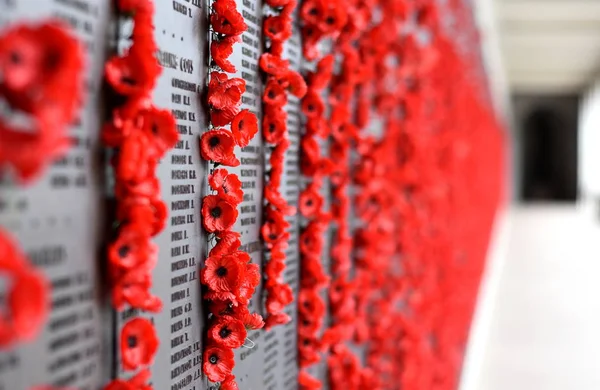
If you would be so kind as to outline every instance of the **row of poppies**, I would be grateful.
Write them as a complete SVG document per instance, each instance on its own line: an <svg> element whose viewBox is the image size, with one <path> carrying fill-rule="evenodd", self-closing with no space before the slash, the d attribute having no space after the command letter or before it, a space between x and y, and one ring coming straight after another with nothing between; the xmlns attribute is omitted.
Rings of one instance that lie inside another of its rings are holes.
<svg viewBox="0 0 600 390"><path fill-rule="evenodd" d="M259 265L252 263L249 254L241 249L241 235L233 230L238 214L238 206L244 199L242 184L238 176L222 168L216 169L218 165L234 167L241 164L235 155L235 147L247 147L258 131L258 119L252 111L240 109L242 95L246 89L246 82L240 78L230 78L227 73L236 73L235 65L229 61L235 44L241 41L240 36L247 28L242 14L237 10L235 0L217 0L211 4L210 18L211 32L210 62L212 69L209 78L207 101L210 112L209 130L203 133L200 140L200 150L202 158L211 162L209 178L210 194L204 197L202 203L202 221L204 229L216 242L205 261L201 274L201 281L204 286L204 297L209 303L209 320L203 356L203 372L211 382L220 382L219 388L225 390L238 389L233 370L235 363L233 350L242 347L246 341L248 331L264 327L264 322L260 314L249 312L248 305L261 279Z"/></svg>
<svg viewBox="0 0 600 390"><path fill-rule="evenodd" d="M67 131L82 103L83 55L81 46L62 23L51 21L33 25L19 24L6 28L0 36L0 96L12 110L25 113L30 119L26 127L6 118L0 118L0 165L3 169L2 175L12 175L22 183L29 184L52 162L66 153L71 143ZM6 296L6 314L0 317L0 349L11 347L18 343L33 340L43 327L49 311L50 287L46 277L33 266L8 232L0 227L0 270L9 280Z"/></svg>
<svg viewBox="0 0 600 390"><path fill-rule="evenodd" d="M291 286L283 281L283 274L290 235L288 229L290 225L285 218L296 213L296 208L288 204L281 192L282 179L284 171L284 158L290 144L288 135L286 105L288 101L288 93L302 99L306 92L306 85L300 74L290 68L289 62L283 59L285 42L292 36L293 15L297 5L297 0L266 0L274 13L263 18L263 35L267 40L265 52L261 56L260 65L266 76L265 87L262 98L263 106L263 139L270 149L269 164L270 168L265 181L264 196L267 202L264 208L264 217L261 233L262 238L268 252L268 260L265 268L266 316L266 329L289 322L291 318L284 312L284 308L293 301L293 292Z"/></svg>
<svg viewBox="0 0 600 390"><path fill-rule="evenodd" d="M117 4L119 12L130 17L133 22L130 46L120 55L115 55L105 63L105 78L121 104L113 107L110 119L103 127L101 136L104 144L114 149L111 161L114 174L114 189L116 208L114 238L108 248L108 271L111 282L112 303L116 310L123 311L126 307L152 313L159 313L163 306L162 301L150 292L153 282L152 273L158 259L158 248L152 239L165 228L167 217L167 207L160 197L160 184L156 174L158 162L177 143L179 135L176 129L176 123L170 111L157 108L152 103L152 93L161 70L155 56L157 48L154 36L154 4L150 1L138 1L120 0ZM151 389L149 368L158 349L159 342L152 319L138 314L124 324L121 330L118 343L121 366L124 371L138 372L130 379L115 379L106 386L105 390L135 389Z"/></svg>

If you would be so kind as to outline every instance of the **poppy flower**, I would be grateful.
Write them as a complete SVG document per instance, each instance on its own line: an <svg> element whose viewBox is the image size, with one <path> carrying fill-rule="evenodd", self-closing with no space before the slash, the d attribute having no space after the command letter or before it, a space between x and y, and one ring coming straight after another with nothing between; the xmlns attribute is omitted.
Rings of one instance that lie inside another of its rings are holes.
<svg viewBox="0 0 600 390"><path fill-rule="evenodd" d="M208 94L207 98L209 106L212 110L224 110L228 108L236 108L241 102L241 98L246 89L246 85L245 80L238 78L228 78L227 74L216 72L211 72L211 79L209 83ZM220 124L214 124L217 126L223 126Z"/></svg>
<svg viewBox="0 0 600 390"><path fill-rule="evenodd" d="M288 284L276 284L269 287L268 295L266 301L266 306L268 314L280 312L285 307L293 301L293 292L291 288Z"/></svg>
<svg viewBox="0 0 600 390"><path fill-rule="evenodd" d="M323 36L323 35L318 29L315 24L307 24L302 27L301 34L302 32L303 53L304 57L309 61L316 60L319 56L318 43ZM303 2L304 5L308 2ZM318 1L324 1L322 0L315 0Z"/></svg>
<svg viewBox="0 0 600 390"><path fill-rule="evenodd" d="M143 226L135 224L128 224L119 230L117 238L109 247L108 252L109 260L112 265L125 269L141 268L151 270L157 262L158 248L150 239L150 235L146 234Z"/></svg>
<svg viewBox="0 0 600 390"><path fill-rule="evenodd" d="M282 41L271 41L268 50L272 55L279 57L283 56L284 48L284 42Z"/></svg>
<svg viewBox="0 0 600 390"><path fill-rule="evenodd" d="M304 337L299 334L298 337L298 348L299 364L301 368L305 368L321 361L321 357L319 353L317 341L314 337Z"/></svg>
<svg viewBox="0 0 600 390"><path fill-rule="evenodd" d="M235 73L236 69L234 65L228 59L233 52L233 45L236 43L241 42L240 36L231 36L218 40L212 40L210 49L212 60L225 72L231 73Z"/></svg>
<svg viewBox="0 0 600 390"><path fill-rule="evenodd" d="M151 365L159 345L159 341L153 323L146 318L137 317L127 322L121 331L120 342L121 357L124 370L134 370L142 366Z"/></svg>
<svg viewBox="0 0 600 390"><path fill-rule="evenodd" d="M217 231L222 231L230 229L234 224L238 216L238 212L235 205L216 195L208 195L203 198L202 213L202 222L206 231L211 233Z"/></svg>
<svg viewBox="0 0 600 390"><path fill-rule="evenodd" d="M292 34L292 21L291 17L284 15L279 15L277 16L267 16L263 21L263 31L266 37L272 40L279 41L284 41L290 38Z"/></svg>
<svg viewBox="0 0 600 390"><path fill-rule="evenodd" d="M229 375L225 380L220 383L219 389L222 390L239 390L239 388L235 380L235 376L233 375Z"/></svg>
<svg viewBox="0 0 600 390"><path fill-rule="evenodd" d="M285 259L285 254L282 260L273 256L273 252L271 252L271 259L267 263L265 267L265 273L267 276L267 284L272 283L281 282L281 273L285 270L286 266L284 261Z"/></svg>
<svg viewBox="0 0 600 390"><path fill-rule="evenodd" d="M247 26L241 13L237 9L235 0L217 0L212 4L213 11L210 17L211 25L214 31L225 36L237 36L247 30Z"/></svg>
<svg viewBox="0 0 600 390"><path fill-rule="evenodd" d="M203 356L203 372L211 382L219 382L223 381L229 377L235 364L233 351L229 348L225 348L214 345L209 345L205 350Z"/></svg>
<svg viewBox="0 0 600 390"><path fill-rule="evenodd" d="M329 276L325 272L320 262L320 258L316 254L312 256L307 256L302 260L303 266L301 269L301 285L304 287L312 288L321 286L325 286L329 281Z"/></svg>
<svg viewBox="0 0 600 390"><path fill-rule="evenodd" d="M300 11L300 16L303 22L308 25L317 25L321 20L324 14L327 7L327 0L308 0L303 2Z"/></svg>
<svg viewBox="0 0 600 390"><path fill-rule="evenodd" d="M322 386L321 381L307 373L305 370L301 370L299 375L298 376L298 382L302 388L302 389L319 390L323 387Z"/></svg>
<svg viewBox="0 0 600 390"><path fill-rule="evenodd" d="M283 86L293 95L298 98L303 98L307 92L307 86L305 81L301 74L293 70L289 70L279 78L278 82Z"/></svg>
<svg viewBox="0 0 600 390"><path fill-rule="evenodd" d="M254 137L258 130L258 119L255 114L246 109L241 111L236 115L231 124L231 130L234 138L238 146L243 147L247 146Z"/></svg>
<svg viewBox="0 0 600 390"><path fill-rule="evenodd" d="M287 96L284 89L276 79L269 77L267 81L265 89L263 93L263 101L266 105L277 106L279 107L287 105Z"/></svg>
<svg viewBox="0 0 600 390"><path fill-rule="evenodd" d="M119 150L119 153L113 162L115 166L117 180L132 181L142 181L154 172L157 164L157 159L152 158L152 146L150 140L141 132L135 132L130 136L125 138Z"/></svg>
<svg viewBox="0 0 600 390"><path fill-rule="evenodd" d="M153 390L152 386L146 384L151 379L151 373L149 369L144 369L127 381L123 380L116 379L112 381L103 388L103 390Z"/></svg>
<svg viewBox="0 0 600 390"><path fill-rule="evenodd" d="M317 91L323 90L330 82L333 70L335 59L333 55L330 54L325 56L317 63L317 67L315 72L310 74L308 80L311 88Z"/></svg>
<svg viewBox="0 0 600 390"><path fill-rule="evenodd" d="M315 185L313 183L306 187L301 193L299 199L299 208L300 212L303 216L307 218L311 218L315 216L322 207L323 199Z"/></svg>
<svg viewBox="0 0 600 390"><path fill-rule="evenodd" d="M224 169L216 169L209 175L208 180L209 184L213 190L217 191L219 196L233 205L236 205L242 202L244 193L243 192L241 182L236 174L230 174Z"/></svg>
<svg viewBox="0 0 600 390"><path fill-rule="evenodd" d="M268 316L265 321L265 325L264 326L267 331L278 325L283 325L288 323L291 321L291 317L287 314L284 312L276 312L278 313L273 313Z"/></svg>
<svg viewBox="0 0 600 390"><path fill-rule="evenodd" d="M240 237L240 233L229 231L225 231L216 233L217 243L210 251L209 256L219 256L229 254L233 252L238 250L241 245Z"/></svg>
<svg viewBox="0 0 600 390"><path fill-rule="evenodd" d="M267 245L272 245L278 240L279 240L289 226L289 222L286 221L282 212L272 207L268 207L265 211L265 220L261 228L261 234L264 240Z"/></svg>
<svg viewBox="0 0 600 390"><path fill-rule="evenodd" d="M171 112L172 111L159 109L155 107L152 107L141 112L139 120L142 123L141 128L151 141L150 145L151 149L155 150L153 157L159 158L163 157L166 152L175 146L179 138L179 134L176 128L176 122Z"/></svg>
<svg viewBox="0 0 600 390"><path fill-rule="evenodd" d="M243 345L247 335L246 329L244 325L240 320L230 316L219 316L214 320L209 328L208 333L209 337L218 345L227 348L238 348Z"/></svg>
<svg viewBox="0 0 600 390"><path fill-rule="evenodd" d="M8 294L7 303L10 313L10 319L15 337L19 340L31 341L37 336L43 325L47 317L49 310L49 285L44 276L33 269L24 269L14 274L12 281L12 286Z"/></svg>
<svg viewBox="0 0 600 390"><path fill-rule="evenodd" d="M296 211L295 207L288 204L286 199L282 196L278 189L271 184L273 183L270 183L265 186L263 195L268 202L286 215L294 215Z"/></svg>
<svg viewBox="0 0 600 390"><path fill-rule="evenodd" d="M283 140L287 133L286 116L285 112L275 109L267 110L263 118L262 125L262 131L263 137L265 141L272 144L276 144Z"/></svg>
<svg viewBox="0 0 600 390"><path fill-rule="evenodd" d="M260 58L259 63L262 70L266 73L273 76L278 77L285 75L288 71L289 65L289 61L281 58L269 53L263 53Z"/></svg>
<svg viewBox="0 0 600 390"><path fill-rule="evenodd" d="M316 118L322 116L324 111L324 103L322 99L315 90L309 89L306 94L302 100L302 106L301 104L302 112L309 118Z"/></svg>
<svg viewBox="0 0 600 390"><path fill-rule="evenodd" d="M324 230L323 226L315 222L311 222L303 231L300 236L300 251L302 255L309 256L314 255L319 256L322 250L323 246L323 239L321 235Z"/></svg>
<svg viewBox="0 0 600 390"><path fill-rule="evenodd" d="M113 305L118 311L122 311L127 303L133 308L135 308L155 313L162 311L162 301L157 297L150 293L150 289L152 285L152 278L148 270L142 270L134 269L118 275L113 284L111 292Z"/></svg>
<svg viewBox="0 0 600 390"><path fill-rule="evenodd" d="M115 56L108 60L105 65L105 75L108 82L117 93L127 96L140 95L145 95L154 88L158 76L161 70L158 61L149 58L140 51L136 50L131 50L122 57Z"/></svg>
<svg viewBox="0 0 600 390"><path fill-rule="evenodd" d="M234 154L235 141L231 133L224 129L213 129L203 133L200 139L200 151L203 159L228 166L238 166L240 162L239 161Z"/></svg>
<svg viewBox="0 0 600 390"><path fill-rule="evenodd" d="M231 292L238 288L242 280L244 269L235 256L229 255L223 255L225 256L208 257L205 262L205 268L202 269L202 283L208 286L209 289L218 292Z"/></svg>
<svg viewBox="0 0 600 390"><path fill-rule="evenodd" d="M234 317L242 322L247 330L250 329L255 330L260 329L264 326L264 322L262 317L257 313L250 313L247 306L234 306L228 303L225 309L224 308L223 303L220 303L220 308L215 306L214 304L211 305L211 309L213 313L217 313L223 315L228 315ZM215 311L213 307L216 309Z"/></svg>

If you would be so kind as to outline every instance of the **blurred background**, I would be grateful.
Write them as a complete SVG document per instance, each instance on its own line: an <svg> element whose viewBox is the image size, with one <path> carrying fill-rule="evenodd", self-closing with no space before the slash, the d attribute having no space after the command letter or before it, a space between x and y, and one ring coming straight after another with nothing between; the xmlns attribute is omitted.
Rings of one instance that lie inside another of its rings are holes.
<svg viewBox="0 0 600 390"><path fill-rule="evenodd" d="M480 27L486 65L491 78L495 103L511 131L512 148L508 166L510 189L507 205L499 216L469 344L466 367L462 380L462 390L600 390L600 0L474 0Z"/></svg>

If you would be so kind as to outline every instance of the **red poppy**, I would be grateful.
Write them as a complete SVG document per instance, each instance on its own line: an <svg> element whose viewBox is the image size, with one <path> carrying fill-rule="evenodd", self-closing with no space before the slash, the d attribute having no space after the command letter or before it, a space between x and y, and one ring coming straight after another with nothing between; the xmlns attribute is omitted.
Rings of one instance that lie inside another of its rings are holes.
<svg viewBox="0 0 600 390"><path fill-rule="evenodd" d="M247 307L242 306L238 311L234 313L234 316L244 323L246 329L256 330L264 327L264 322L262 317L257 313L250 313Z"/></svg>
<svg viewBox="0 0 600 390"><path fill-rule="evenodd" d="M225 72L232 73L236 73L236 68L228 59L233 52L233 45L236 43L241 42L240 36L232 36L217 40L212 40L210 49L212 60Z"/></svg>
<svg viewBox="0 0 600 390"><path fill-rule="evenodd" d="M317 68L315 72L310 74L308 81L311 88L317 91L323 90L330 82L333 71L334 64L335 60L335 56L331 55L324 56L317 64Z"/></svg>
<svg viewBox="0 0 600 390"><path fill-rule="evenodd" d="M325 13L328 4L326 0L308 0L303 2L300 11L300 15L303 22L308 25L317 25L323 17Z"/></svg>
<svg viewBox="0 0 600 390"><path fill-rule="evenodd" d="M316 378L307 373L305 370L301 370L299 374L298 381L302 389L319 390L322 388L322 383Z"/></svg>
<svg viewBox="0 0 600 390"><path fill-rule="evenodd" d="M319 256L322 250L323 246L323 239L322 234L325 229L321 224L315 222L311 222L303 231L300 236L300 251L302 255L309 256Z"/></svg>
<svg viewBox="0 0 600 390"><path fill-rule="evenodd" d="M290 286L286 284L274 284L269 287L268 295L266 300L266 304L267 312L271 314L279 312L284 309L284 307L291 303L293 300L293 292Z"/></svg>
<svg viewBox="0 0 600 390"><path fill-rule="evenodd" d="M296 208L288 204L285 198L284 198L276 187L272 186L272 183L270 183L265 186L263 195L268 202L275 207L280 210L286 215L294 215L296 212Z"/></svg>
<svg viewBox="0 0 600 390"><path fill-rule="evenodd" d="M202 283L208 286L209 289L215 292L231 292L235 290L241 285L244 269L235 256L231 255L223 255L225 256L208 257L205 262L205 268L202 269Z"/></svg>
<svg viewBox="0 0 600 390"><path fill-rule="evenodd" d="M217 0L212 4L213 11L210 18L212 28L218 33L228 36L235 36L240 34L247 30L247 26L241 13L237 11L235 0Z"/></svg>
<svg viewBox="0 0 600 390"><path fill-rule="evenodd" d="M319 353L318 344L318 340L313 336L306 337L301 334L298 334L298 350L299 364L301 368L305 368L321 361L321 357Z"/></svg>
<svg viewBox="0 0 600 390"><path fill-rule="evenodd" d="M211 233L214 232L228 230L233 226L238 216L238 212L235 205L216 195L208 195L203 198L202 213L202 222L205 230Z"/></svg>
<svg viewBox="0 0 600 390"><path fill-rule="evenodd" d="M123 370L134 370L142 366L151 365L159 345L159 341L153 323L147 319L138 317L127 322L121 331L120 340L120 347Z"/></svg>
<svg viewBox="0 0 600 390"><path fill-rule="evenodd" d="M129 270L134 268L151 270L155 265L157 260L158 250L157 246L151 241L150 237L147 233L145 227L137 224L127 224L119 230L117 239L109 246L108 253L110 263L114 266Z"/></svg>
<svg viewBox="0 0 600 390"><path fill-rule="evenodd" d="M320 262L320 257L314 256L313 257L309 256L302 259L303 265L301 269L301 285L304 287L314 288L315 287L324 286L328 284L330 278L325 272Z"/></svg>
<svg viewBox="0 0 600 390"><path fill-rule="evenodd" d="M246 329L243 323L238 319L228 316L219 316L214 320L209 328L208 333L209 337L217 344L225 348L238 348L243 345L247 335Z"/></svg>
<svg viewBox="0 0 600 390"><path fill-rule="evenodd" d="M235 140L238 146L243 147L247 146L254 137L258 130L258 119L255 114L246 109L241 111L236 115L231 124L231 129Z"/></svg>
<svg viewBox="0 0 600 390"><path fill-rule="evenodd" d="M123 57L113 56L105 65L105 75L108 82L117 93L127 96L143 96L149 93L154 87L158 76L161 70L157 60L150 59L142 50L130 50Z"/></svg>
<svg viewBox="0 0 600 390"><path fill-rule="evenodd" d="M152 285L152 278L148 270L142 270L134 269L118 275L115 280L112 287L112 296L113 306L119 311L123 310L126 303L132 307L151 312L160 312L162 309L162 303L160 299L149 292Z"/></svg>
<svg viewBox="0 0 600 390"><path fill-rule="evenodd" d="M234 154L235 141L231 133L224 129L213 129L203 133L200 139L200 151L203 159L210 160L223 165L230 166L238 166L240 162L239 161Z"/></svg>
<svg viewBox="0 0 600 390"><path fill-rule="evenodd" d="M138 195L131 194L129 197L127 193L124 194L123 186L118 186L122 188L116 192L119 200L117 208L117 219L123 224L132 225L136 227L138 233L147 237L154 236L164 229L168 213L166 203L157 198L150 198ZM156 192L151 195L156 195Z"/></svg>
<svg viewBox="0 0 600 390"><path fill-rule="evenodd" d="M222 390L239 390L239 388L235 380L235 376L233 375L229 375L225 380L220 383L220 385L219 389Z"/></svg>
<svg viewBox="0 0 600 390"><path fill-rule="evenodd" d="M284 312L276 312L278 313L273 313L268 316L265 321L265 325L264 326L267 331L278 325L283 325L288 323L291 321L291 317L287 314Z"/></svg>
<svg viewBox="0 0 600 390"><path fill-rule="evenodd" d="M282 212L272 207L267 207L265 211L265 220L262 226L261 230L261 234L266 244L270 246L279 240L289 226L289 222L286 221Z"/></svg>
<svg viewBox="0 0 600 390"><path fill-rule="evenodd" d="M274 108L266 111L262 123L262 131L263 137L266 142L273 144L277 144L283 140L287 133L286 119L286 115L284 111L280 109Z"/></svg>
<svg viewBox="0 0 600 390"><path fill-rule="evenodd" d="M219 382L223 381L230 376L235 363L233 350L229 348L225 348L214 345L209 345L205 350L203 356L203 371L211 382Z"/></svg>
<svg viewBox="0 0 600 390"><path fill-rule="evenodd" d="M219 196L233 205L236 205L242 202L243 198L242 184L237 175L235 174L230 174L224 169L216 169L209 175L208 180L209 184L213 190L217 191Z"/></svg>
<svg viewBox="0 0 600 390"><path fill-rule="evenodd" d="M290 93L298 98L303 98L307 92L307 86L305 81L301 74L293 70L287 70L278 80L279 83L286 88Z"/></svg>
<svg viewBox="0 0 600 390"><path fill-rule="evenodd" d="M272 40L277 41L284 41L290 38L292 34L292 20L290 16L284 15L279 15L277 16L267 16L263 21L263 31L266 37Z"/></svg>
<svg viewBox="0 0 600 390"><path fill-rule="evenodd" d="M280 41L271 41L270 44L269 49L268 49L271 54L275 56L281 57L283 55L284 49L284 42Z"/></svg>
<svg viewBox="0 0 600 390"><path fill-rule="evenodd" d="M320 211L322 206L323 200L322 196L319 194L317 186L312 183L303 190L300 195L299 200L299 208L300 212L304 217L309 218L313 218Z"/></svg>
<svg viewBox="0 0 600 390"><path fill-rule="evenodd" d="M119 150L119 153L114 161L117 180L130 181L142 181L154 172L157 164L157 159L152 158L152 146L150 140L142 132L135 132L130 136L125 138Z"/></svg>
<svg viewBox="0 0 600 390"><path fill-rule="evenodd" d="M207 100L208 98L209 107L213 110L223 110L237 107L241 102L241 98L246 89L246 84L244 80L240 78L228 78L227 74L216 72L211 72L211 78L209 84ZM218 124L212 123L216 126L221 126L225 124Z"/></svg>
<svg viewBox="0 0 600 390"><path fill-rule="evenodd" d="M28 268L14 274L7 302L10 314L10 320L16 340L22 340L31 341L37 336L43 325L47 317L49 310L49 293L50 287L44 276L33 269Z"/></svg>
<svg viewBox="0 0 600 390"><path fill-rule="evenodd" d="M283 271L284 271L286 267L285 262L285 254L281 253L281 257L273 254L276 252L271 251L271 259L267 263L265 267L265 273L267 276L267 284L272 283L276 283L281 282L281 275Z"/></svg>
<svg viewBox="0 0 600 390"><path fill-rule="evenodd" d="M216 233L217 243L210 251L209 256L219 256L229 254L234 252L238 250L241 245L240 237L241 235L240 233L229 231L225 231Z"/></svg>
<svg viewBox="0 0 600 390"><path fill-rule="evenodd" d="M262 70L268 74L273 76L278 77L285 75L288 71L289 65L289 61L283 59L272 54L268 53L263 53L260 58L259 63Z"/></svg>
<svg viewBox="0 0 600 390"><path fill-rule="evenodd" d="M145 384L151 379L151 373L149 369L144 369L127 381L117 379L112 381L103 388L103 390L153 390L152 386Z"/></svg>
<svg viewBox="0 0 600 390"><path fill-rule="evenodd" d="M309 89L306 94L302 100L302 112L309 118L316 118L322 116L324 111L324 104L323 100L315 90Z"/></svg>
<svg viewBox="0 0 600 390"><path fill-rule="evenodd" d="M176 128L176 122L170 110L163 110L152 106L151 108L144 110L140 113L139 120L141 123L141 128L151 141L150 145L153 150L155 150L154 157L159 158L163 157L166 152L175 146L179 138L179 134Z"/></svg>
<svg viewBox="0 0 600 390"><path fill-rule="evenodd" d="M267 81L265 89L263 93L263 102L267 105L282 107L287 103L287 96L284 89L276 79L269 77Z"/></svg>

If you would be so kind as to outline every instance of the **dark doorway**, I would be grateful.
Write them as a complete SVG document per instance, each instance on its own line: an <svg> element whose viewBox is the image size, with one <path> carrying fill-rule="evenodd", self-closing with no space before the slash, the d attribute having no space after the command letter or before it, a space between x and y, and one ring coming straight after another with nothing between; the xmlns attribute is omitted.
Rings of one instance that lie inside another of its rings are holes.
<svg viewBox="0 0 600 390"><path fill-rule="evenodd" d="M523 134L523 171L522 200L527 201L576 201L577 197L577 123L570 123L573 118L561 114L561 112L551 107L543 106L532 109L522 124Z"/></svg>

